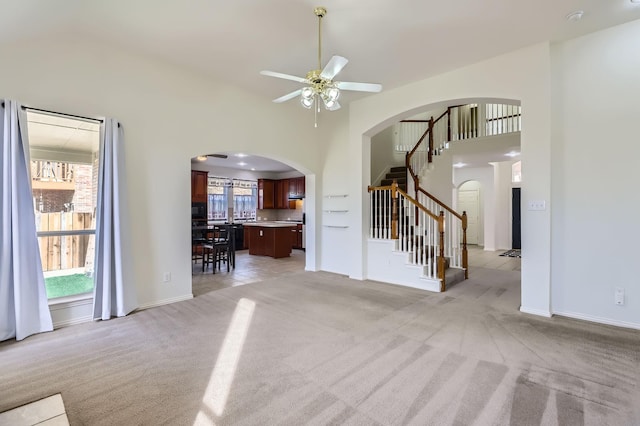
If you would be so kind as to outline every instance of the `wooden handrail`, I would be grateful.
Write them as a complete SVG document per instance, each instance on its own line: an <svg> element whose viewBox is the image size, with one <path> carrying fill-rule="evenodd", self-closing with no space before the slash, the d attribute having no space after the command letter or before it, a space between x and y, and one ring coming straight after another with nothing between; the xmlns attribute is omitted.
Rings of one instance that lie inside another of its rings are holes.
<svg viewBox="0 0 640 426"><path fill-rule="evenodd" d="M443 208L459 219L462 220L462 216L442 202L437 198L422 188L422 187L418 186L417 191L421 192L434 201L441 207Z"/></svg>
<svg viewBox="0 0 640 426"><path fill-rule="evenodd" d="M368 192L370 192L376 190L392 190L392 185L387 185L385 186L368 186Z"/></svg>
<svg viewBox="0 0 640 426"><path fill-rule="evenodd" d="M431 123L429 119L429 127L425 131L414 147L407 155L408 158L410 158L414 153L427 135L428 135L431 129Z"/></svg>
<svg viewBox="0 0 640 426"><path fill-rule="evenodd" d="M419 209L421 210L432 218L437 221L441 220L440 216L435 214L425 207L415 199L410 196L405 192L399 188L396 190L406 198ZM444 221L444 218L442 218L442 221Z"/></svg>

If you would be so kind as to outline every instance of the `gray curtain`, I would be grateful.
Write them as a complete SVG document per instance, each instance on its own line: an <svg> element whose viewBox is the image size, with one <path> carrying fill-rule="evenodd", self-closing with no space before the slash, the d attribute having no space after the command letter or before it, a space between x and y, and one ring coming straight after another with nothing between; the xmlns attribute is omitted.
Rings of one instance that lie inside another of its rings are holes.
<svg viewBox="0 0 640 426"><path fill-rule="evenodd" d="M131 266L132 262L128 216L124 154L123 141L124 143L123 130L115 120L106 118L101 126L100 167L99 171L96 228L96 254L94 272L94 295L93 316L94 320L107 320L113 317L125 316L137 307L136 295Z"/></svg>
<svg viewBox="0 0 640 426"><path fill-rule="evenodd" d="M37 238L31 184L26 115L19 104L14 101L6 100L0 103L0 134L2 138L0 154L0 341L15 338L21 340L33 334L52 330L53 326L48 304Z"/></svg>

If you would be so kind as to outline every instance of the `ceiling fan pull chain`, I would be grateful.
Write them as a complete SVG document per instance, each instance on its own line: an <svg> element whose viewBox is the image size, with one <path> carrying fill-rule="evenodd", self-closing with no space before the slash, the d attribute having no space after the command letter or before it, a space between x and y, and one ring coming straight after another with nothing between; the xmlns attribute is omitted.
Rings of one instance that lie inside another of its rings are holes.
<svg viewBox="0 0 640 426"><path fill-rule="evenodd" d="M318 126L317 121L317 117L319 110L319 102L316 101L317 108L314 108L314 127L317 128Z"/></svg>

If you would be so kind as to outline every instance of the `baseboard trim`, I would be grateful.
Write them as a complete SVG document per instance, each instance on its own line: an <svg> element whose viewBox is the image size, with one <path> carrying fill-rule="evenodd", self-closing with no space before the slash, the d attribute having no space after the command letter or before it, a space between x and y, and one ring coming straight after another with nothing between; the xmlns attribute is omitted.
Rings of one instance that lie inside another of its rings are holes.
<svg viewBox="0 0 640 426"><path fill-rule="evenodd" d="M54 329L57 329L69 326L75 325L92 321L92 316L82 316L84 317L79 317L67 320L56 322L53 325Z"/></svg>
<svg viewBox="0 0 640 426"><path fill-rule="evenodd" d="M151 308L165 305L182 301L189 300L193 298L193 294L188 294L181 296L177 297L158 301L150 303L140 305L135 311L139 311Z"/></svg>
<svg viewBox="0 0 640 426"><path fill-rule="evenodd" d="M554 315L556 315L570 318L592 322L606 325L610 325L625 328L640 330L640 324L622 321L615 320L594 316L582 314L574 312L566 311L554 311Z"/></svg>
<svg viewBox="0 0 640 426"><path fill-rule="evenodd" d="M521 312L533 315L546 317L548 318L552 317L552 313L549 311L542 310L538 309L529 308L522 306L521 305L520 310Z"/></svg>
<svg viewBox="0 0 640 426"><path fill-rule="evenodd" d="M56 311L69 312L69 313L76 308L81 308L87 306L92 308L93 302L93 297L85 298L63 301L59 300L56 302L49 305L50 312L52 313L52 317L54 317ZM77 316L70 318L53 322L54 329L56 329L92 321L92 315L86 315L82 316ZM89 308L89 312L93 309Z"/></svg>

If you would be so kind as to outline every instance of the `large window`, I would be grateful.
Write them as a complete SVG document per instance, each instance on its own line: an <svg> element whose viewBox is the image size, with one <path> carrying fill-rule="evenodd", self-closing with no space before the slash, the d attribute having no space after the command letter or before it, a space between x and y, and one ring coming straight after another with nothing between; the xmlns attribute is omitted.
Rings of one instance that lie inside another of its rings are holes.
<svg viewBox="0 0 640 426"><path fill-rule="evenodd" d="M218 221L229 221L231 217L235 220L255 220L257 208L257 181L253 181L220 177L208 177L208 219Z"/></svg>
<svg viewBox="0 0 640 426"><path fill-rule="evenodd" d="M232 184L231 180L226 178L212 177L208 177L208 186L207 190L208 196L208 220L228 221L228 208L229 204L228 202L229 190Z"/></svg>
<svg viewBox="0 0 640 426"><path fill-rule="evenodd" d="M241 219L254 220L256 219L257 205L257 182L244 180L234 179L233 182L233 215L234 219Z"/></svg>
<svg viewBox="0 0 640 426"><path fill-rule="evenodd" d="M85 294L93 292L93 267L95 255L95 219L97 192L99 134L100 122L78 119L67 116L27 110L29 145L30 149L32 189L38 239L47 295L49 299Z"/></svg>

